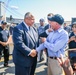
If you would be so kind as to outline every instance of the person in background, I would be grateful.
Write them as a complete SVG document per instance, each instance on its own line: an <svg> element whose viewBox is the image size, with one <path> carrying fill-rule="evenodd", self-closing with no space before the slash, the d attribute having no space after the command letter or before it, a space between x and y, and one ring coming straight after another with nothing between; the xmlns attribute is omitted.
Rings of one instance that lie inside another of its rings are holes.
<svg viewBox="0 0 76 75"><path fill-rule="evenodd" d="M70 63L70 60L68 58L64 59L62 54L61 53L61 58L57 58L58 61L61 67L63 68L65 75L74 75L74 73L72 67Z"/></svg>
<svg viewBox="0 0 76 75"><path fill-rule="evenodd" d="M39 35L45 31L44 29L45 27L45 21L42 17L39 21L40 23L38 29L38 31Z"/></svg>
<svg viewBox="0 0 76 75"><path fill-rule="evenodd" d="M70 33L68 45L70 50L71 49L76 48L76 23L75 21L72 25L72 32Z"/></svg>
<svg viewBox="0 0 76 75"><path fill-rule="evenodd" d="M9 32L6 28L7 24L7 22L3 21L1 22L0 33L0 54L1 56L3 52L4 56L4 67L10 67L8 66L9 56L9 47L7 43L6 43L8 40L9 36Z"/></svg>
<svg viewBox="0 0 76 75"><path fill-rule="evenodd" d="M49 13L47 16L47 19L48 23L45 27L45 31L46 30L51 28L51 24L50 26L48 18L50 18L55 15L53 13ZM46 37L47 37L47 36L46 35Z"/></svg>
<svg viewBox="0 0 76 75"><path fill-rule="evenodd" d="M48 18L50 18L55 15L53 13L49 13L47 16L47 19L48 23L45 27L45 30L47 35L44 37L48 38L47 37L49 34L49 32L53 31L53 30L49 22ZM46 56L46 60L45 65L49 64L48 63L48 53L46 49L45 50Z"/></svg>
<svg viewBox="0 0 76 75"><path fill-rule="evenodd" d="M69 35L71 31L71 27L69 25L68 27L65 21L64 26L64 31L65 29L68 33Z"/></svg>
<svg viewBox="0 0 76 75"><path fill-rule="evenodd" d="M40 22L40 26L38 27L38 31L39 37L41 33L42 34L45 30L44 27L45 29L45 21L42 17L39 21ZM40 62L44 60L43 51L43 50L39 52L38 53L38 62ZM41 38L40 36L39 38L39 42L41 45Z"/></svg>
<svg viewBox="0 0 76 75"><path fill-rule="evenodd" d="M37 55L35 51L37 50L35 50L36 48L39 44L38 32L37 31L32 25L34 24L35 20L34 16L29 12L27 12L24 17L24 21L18 25L14 27L13 34L13 41L14 45L13 56L13 61L15 65L15 75L34 75L36 67L37 61Z"/></svg>
<svg viewBox="0 0 76 75"><path fill-rule="evenodd" d="M48 75L63 75L63 71L61 66L59 64L57 60L58 56L60 59L60 54L65 55L65 48L69 38L68 37L68 33L61 27L64 22L64 18L60 15L59 14L55 14L55 15L49 18L48 19L51 26L53 30L53 31L50 32L47 38L42 38L42 42L44 42L40 45L38 46L40 47L36 48L36 51L39 52L39 51L44 49L47 48L48 54Z"/></svg>
<svg viewBox="0 0 76 75"><path fill-rule="evenodd" d="M12 23L9 29L10 35L14 34L13 33L13 30L15 26L15 25L16 24Z"/></svg>
<svg viewBox="0 0 76 75"><path fill-rule="evenodd" d="M49 13L47 16L48 24L44 26L46 27L44 29L46 30L41 34L38 36L43 37L47 37L50 31L51 32L52 31L51 24L50 26L48 18L51 18L54 14L53 13Z"/></svg>

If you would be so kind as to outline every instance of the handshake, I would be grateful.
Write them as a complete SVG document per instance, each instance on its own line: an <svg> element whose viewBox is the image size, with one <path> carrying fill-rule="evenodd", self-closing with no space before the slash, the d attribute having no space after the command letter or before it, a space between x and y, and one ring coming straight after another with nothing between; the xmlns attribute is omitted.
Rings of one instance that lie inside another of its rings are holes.
<svg viewBox="0 0 76 75"><path fill-rule="evenodd" d="M32 57L35 57L37 55L37 51L34 49L32 50L31 51L29 55Z"/></svg>

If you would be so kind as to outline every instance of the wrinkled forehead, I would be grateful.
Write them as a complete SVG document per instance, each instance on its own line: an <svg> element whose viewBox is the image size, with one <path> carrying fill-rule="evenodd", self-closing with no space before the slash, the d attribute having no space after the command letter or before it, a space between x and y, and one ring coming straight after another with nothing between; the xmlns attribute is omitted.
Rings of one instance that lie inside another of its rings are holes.
<svg viewBox="0 0 76 75"><path fill-rule="evenodd" d="M32 15L29 16L24 19L34 20L36 18Z"/></svg>

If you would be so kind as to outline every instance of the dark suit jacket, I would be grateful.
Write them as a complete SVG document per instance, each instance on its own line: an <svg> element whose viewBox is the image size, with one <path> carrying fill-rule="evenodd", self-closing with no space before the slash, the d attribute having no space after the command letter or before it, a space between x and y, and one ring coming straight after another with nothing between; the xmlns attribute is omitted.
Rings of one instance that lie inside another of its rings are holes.
<svg viewBox="0 0 76 75"><path fill-rule="evenodd" d="M15 26L10 26L9 30L10 34L11 36L13 32L13 30Z"/></svg>
<svg viewBox="0 0 76 75"><path fill-rule="evenodd" d="M47 36L46 31L49 27L49 24L47 24L44 29L45 29L45 32L42 33L38 36L41 37L47 37L48 35Z"/></svg>
<svg viewBox="0 0 76 75"><path fill-rule="evenodd" d="M45 31L46 30L49 28L49 24L48 23L45 27Z"/></svg>
<svg viewBox="0 0 76 75"><path fill-rule="evenodd" d="M37 47L39 43L38 42L38 34L36 29L32 27L31 30L32 28L35 38L34 36L34 40L31 36L29 32L28 34L28 29L26 27L22 21L22 23L18 25L15 27L14 26L13 35L14 48L13 53L13 60L16 65L25 66L23 67L28 67L32 65L34 59L38 57L37 56L33 58L33 57L27 55L30 53L31 49L35 49L36 47L36 45Z"/></svg>

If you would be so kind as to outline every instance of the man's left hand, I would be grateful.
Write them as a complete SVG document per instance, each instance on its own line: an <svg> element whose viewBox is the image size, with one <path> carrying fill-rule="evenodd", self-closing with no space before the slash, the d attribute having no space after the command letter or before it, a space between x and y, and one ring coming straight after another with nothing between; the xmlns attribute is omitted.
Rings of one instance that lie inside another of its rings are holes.
<svg viewBox="0 0 76 75"><path fill-rule="evenodd" d="M46 38L42 37L40 37L42 43L44 43L46 40Z"/></svg>

